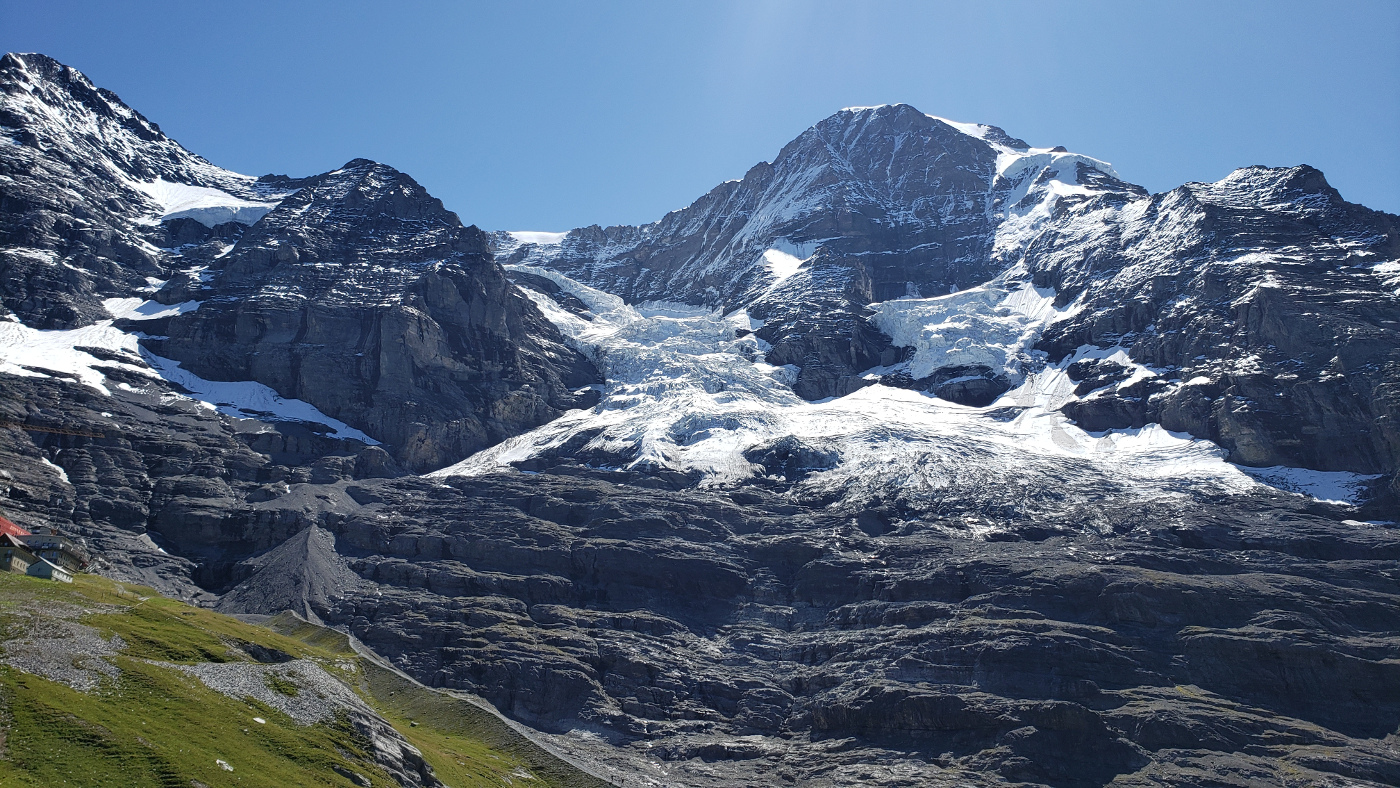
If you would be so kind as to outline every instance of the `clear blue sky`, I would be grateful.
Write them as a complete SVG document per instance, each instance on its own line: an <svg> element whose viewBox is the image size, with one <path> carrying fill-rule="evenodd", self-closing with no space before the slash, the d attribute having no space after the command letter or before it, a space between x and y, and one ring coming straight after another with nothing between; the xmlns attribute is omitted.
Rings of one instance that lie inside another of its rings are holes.
<svg viewBox="0 0 1400 788"><path fill-rule="evenodd" d="M246 173L312 174L363 155L409 172L466 221L490 229L561 230L580 225L650 222L766 159L805 128L845 106L903 102L951 119L992 123L1036 145L1059 145L1112 162L1124 177L1159 192L1189 180L1216 180L1240 165L1312 163L1350 200L1400 214L1400 2L995 2L617 2L383 3L0 0L0 49L49 53L112 90L189 148L222 166Z"/></svg>

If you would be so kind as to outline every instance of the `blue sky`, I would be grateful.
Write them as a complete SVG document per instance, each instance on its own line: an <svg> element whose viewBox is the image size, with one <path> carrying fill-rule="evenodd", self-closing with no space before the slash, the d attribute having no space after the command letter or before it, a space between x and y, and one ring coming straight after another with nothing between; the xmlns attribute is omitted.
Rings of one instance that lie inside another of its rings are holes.
<svg viewBox="0 0 1400 788"><path fill-rule="evenodd" d="M1128 179L1160 192L1190 180L1217 180L1237 166L1313 164L1350 200L1400 214L1400 2L995 2L545 2L473 3L159 2L0 0L0 49L44 52L89 74L194 151L223 166L246 173L313 174L363 155L405 170L469 222L490 229L549 229L652 221L766 159L807 127L845 106L903 102L951 119L995 124L1035 145L1057 145L1110 161Z"/></svg>

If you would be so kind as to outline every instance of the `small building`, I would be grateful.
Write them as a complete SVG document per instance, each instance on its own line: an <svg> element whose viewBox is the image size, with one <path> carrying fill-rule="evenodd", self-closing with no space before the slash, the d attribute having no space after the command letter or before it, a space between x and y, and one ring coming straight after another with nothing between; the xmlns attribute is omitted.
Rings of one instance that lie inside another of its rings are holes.
<svg viewBox="0 0 1400 788"><path fill-rule="evenodd" d="M32 533L6 518L0 514L0 535L26 536Z"/></svg>
<svg viewBox="0 0 1400 788"><path fill-rule="evenodd" d="M29 568L40 559L12 534L0 532L0 571L5 571L19 573L27 573Z"/></svg>
<svg viewBox="0 0 1400 788"><path fill-rule="evenodd" d="M54 528L45 528L42 532L17 537L30 551L40 558L61 567L71 573L84 570L91 559L87 551L70 539L60 534Z"/></svg>
<svg viewBox="0 0 1400 788"><path fill-rule="evenodd" d="M70 571L39 556L36 562L28 567L27 575L69 583L73 583L73 575Z"/></svg>

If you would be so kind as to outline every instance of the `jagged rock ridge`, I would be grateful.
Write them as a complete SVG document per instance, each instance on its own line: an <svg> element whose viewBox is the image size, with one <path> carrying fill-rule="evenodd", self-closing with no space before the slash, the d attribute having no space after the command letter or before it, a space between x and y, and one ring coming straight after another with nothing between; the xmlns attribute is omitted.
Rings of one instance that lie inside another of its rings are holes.
<svg viewBox="0 0 1400 788"><path fill-rule="evenodd" d="M211 379L261 381L286 396L303 399L391 446L396 458L414 471L439 467L596 399L594 392L573 393L599 380L588 361L564 344L556 329L509 282L488 249L484 233L462 223L409 177L383 165L359 159L332 173L300 181L299 190L246 232L232 250L200 274L212 281L198 285L189 277L172 279L154 299L174 304L193 296L203 299L200 309L175 316L152 349Z"/></svg>
<svg viewBox="0 0 1400 788"><path fill-rule="evenodd" d="M1039 342L1056 362L1083 345L1123 345L1135 361L1172 371L1175 382L1156 380L1102 390L1099 396L1073 404L1066 412L1089 430L1134 427L1153 422L1214 440L1229 450L1233 461L1259 466L1283 465L1393 476L1392 495L1400 488L1400 311L1394 262L1400 258L1400 219L1344 201L1316 169L1247 167L1214 184L1192 184L1120 207L1100 202L1082 205L1048 227L1028 248L1024 262L1037 283L1056 289L1058 303L1080 302L1076 316L1055 324Z"/></svg>

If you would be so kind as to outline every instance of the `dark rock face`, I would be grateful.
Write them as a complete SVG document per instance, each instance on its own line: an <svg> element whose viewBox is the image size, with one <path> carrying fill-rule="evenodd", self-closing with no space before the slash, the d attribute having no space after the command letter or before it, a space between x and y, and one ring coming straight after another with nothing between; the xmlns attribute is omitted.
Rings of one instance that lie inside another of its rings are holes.
<svg viewBox="0 0 1400 788"><path fill-rule="evenodd" d="M1400 218L1345 202L1313 168L1271 169L1243 168L1217 184L1194 184L1122 206L1101 199L1071 207L1028 247L1025 260L1037 283L1057 289L1060 304L1083 303L1073 318L1055 323L1038 345L1057 361L1081 345L1124 345L1134 360L1168 370L1172 383L1105 389L1101 395L1075 404L1066 412L1092 430L1136 426L1151 422L1211 439L1229 450L1233 461L1256 466L1284 465L1395 476L1400 464L1400 306L1394 274L1382 265L1400 258ZM1110 385L1112 371L1084 371L1080 387Z"/></svg>
<svg viewBox="0 0 1400 788"><path fill-rule="evenodd" d="M108 396L68 380L0 376L0 417L7 422L88 432L102 437L35 432L9 427L0 430L6 476L0 477L0 503L6 515L32 530L49 525L83 534L94 551L105 556L102 573L152 586L169 595L188 600L209 598L205 589L228 585L238 559L276 547L316 522L321 512L336 510L333 501L308 495L302 512L293 512L284 501L275 513L256 504L282 496L294 485L375 476L387 459L383 449L316 433L297 423L221 419L154 378L139 380L140 389L114 388Z"/></svg>
<svg viewBox="0 0 1400 788"><path fill-rule="evenodd" d="M1009 390L1010 386L1005 377L985 366L955 366L941 368L924 378L914 379L908 372L898 372L881 375L878 382L882 385L930 392L942 399L971 407L985 407L995 402L998 397Z"/></svg>
<svg viewBox="0 0 1400 788"><path fill-rule="evenodd" d="M187 369L214 380L257 380L287 397L301 399L389 444L397 460L414 471L437 468L592 401L574 390L600 380L592 364L563 343L556 329L509 282L487 248L485 234L460 222L408 176L373 162L357 160L338 171L302 181L299 190L245 233L204 290L201 309L174 317L165 331L169 338L148 343L158 353L182 361ZM174 302L185 293L159 293L157 299Z"/></svg>
<svg viewBox="0 0 1400 788"><path fill-rule="evenodd" d="M898 518L878 536L854 524L860 513L753 487L727 491L660 491L627 485L625 473L449 479L450 488L403 481L350 482L344 491L363 506L332 524L339 560L365 582L364 591L315 604L316 615L341 625L425 682L477 692L503 710L544 730L605 729L619 737L610 757L638 763L660 756L681 785L721 785L776 779L821 785L955 779L982 784L1002 779L1050 785L1103 785L1116 778L1193 785L1253 778L1270 783L1293 771L1319 782L1342 777L1385 784L1400 774L1400 761L1385 747L1400 723L1396 565L1400 550L1395 531L1337 519L1345 514L1293 499L1262 497L1093 506L1094 528L1084 523L1048 537L1030 512L993 543L955 536L962 519ZM823 458L794 444L771 449L774 468L820 466ZM558 735L556 742L588 754L586 740ZM892 769L856 779L860 767L878 762Z"/></svg>

